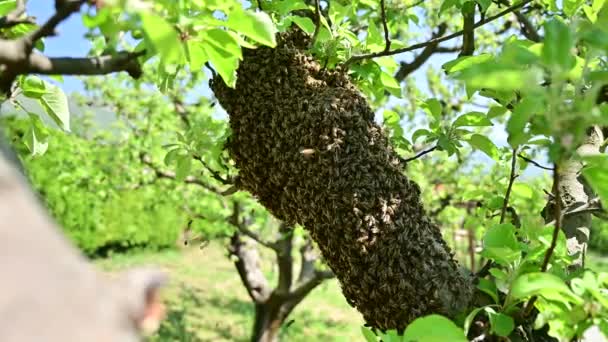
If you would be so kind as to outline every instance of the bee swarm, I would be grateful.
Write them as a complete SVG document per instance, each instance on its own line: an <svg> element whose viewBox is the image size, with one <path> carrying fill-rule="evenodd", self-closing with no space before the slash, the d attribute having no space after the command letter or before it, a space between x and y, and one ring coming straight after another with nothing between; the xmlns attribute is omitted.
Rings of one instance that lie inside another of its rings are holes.
<svg viewBox="0 0 608 342"><path fill-rule="evenodd" d="M356 87L344 72L323 70L315 60L304 52L310 39L298 29L279 34L277 48L243 49L244 59L239 66L236 89L228 88L218 76L211 80L211 87L222 106L229 114L232 134L226 145L239 170L242 188L250 192L276 217L289 223L299 223L307 229L319 246L324 258L339 280L347 302L360 311L369 325L382 329L402 329L416 318L432 312L451 316L468 305L473 291L471 283L458 269L458 265L436 226L427 218L421 202L419 187L404 175L385 134L374 121L374 113Z"/></svg>

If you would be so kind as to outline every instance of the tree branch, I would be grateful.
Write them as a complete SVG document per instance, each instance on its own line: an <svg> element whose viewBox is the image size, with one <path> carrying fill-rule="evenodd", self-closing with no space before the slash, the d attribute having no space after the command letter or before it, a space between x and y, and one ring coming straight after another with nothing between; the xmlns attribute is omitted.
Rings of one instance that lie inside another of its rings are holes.
<svg viewBox="0 0 608 342"><path fill-rule="evenodd" d="M476 2L467 2L462 6L463 24L463 42L462 49L458 57L465 56L469 56L473 54L475 47L474 35L475 19L475 14Z"/></svg>
<svg viewBox="0 0 608 342"><path fill-rule="evenodd" d="M315 0L315 9L314 18L315 28L312 39L310 43L312 47L315 43L320 30L321 24L321 17L320 0Z"/></svg>
<svg viewBox="0 0 608 342"><path fill-rule="evenodd" d="M233 180L227 179L222 177L220 173L218 171L214 170L203 160L201 156L195 155L193 155L193 158L201 163L205 169L209 171L214 179L225 185L229 185L234 184Z"/></svg>
<svg viewBox="0 0 608 342"><path fill-rule="evenodd" d="M386 52L390 51L391 44L390 35L387 22L385 6L385 2L384 0L380 0L381 16L382 23L384 32L385 44L384 52Z"/></svg>
<svg viewBox="0 0 608 342"><path fill-rule="evenodd" d="M85 1L83 0L56 0L55 5L56 13L41 26L39 28L23 38L26 43L27 49L26 53L31 52L35 43L39 40L45 37L54 35L56 27L73 13L77 12Z"/></svg>
<svg viewBox="0 0 608 342"><path fill-rule="evenodd" d="M550 245L545 254L541 267L541 272L546 272L549 264L550 259L552 255L557 244L558 235L561 228L562 217L561 206L560 182L560 178L558 170L558 166L557 162L554 166L554 173L553 177L554 185L554 197L556 198L555 205L555 226L553 231L552 238ZM536 301L536 296L530 299L524 309L524 317L528 316L531 312L535 301Z"/></svg>
<svg viewBox="0 0 608 342"><path fill-rule="evenodd" d="M259 244L265 247L276 251L277 247L276 243L269 242L263 239L257 234L248 228L250 224L246 219L241 221L239 217L241 210L241 206L238 201L234 200L233 203L233 215L231 218L230 223L241 233L245 235L253 240Z"/></svg>
<svg viewBox="0 0 608 342"><path fill-rule="evenodd" d="M25 13L26 8L25 7L25 0L17 0L15 9L4 16L0 18L0 29L5 28L10 28L19 24L25 23L28 24L35 24L35 18L30 16L22 17Z"/></svg>
<svg viewBox="0 0 608 342"><path fill-rule="evenodd" d="M282 235L280 239L275 243L276 247L275 249L277 260L279 275L278 284L275 292L279 295L287 295L291 288L293 280L293 259L292 255L293 243L293 227L289 227L286 223L282 222L280 226L279 231Z"/></svg>
<svg viewBox="0 0 608 342"><path fill-rule="evenodd" d="M411 161L415 160L431 152L432 152L438 148L438 146L435 146L433 147L423 151L412 157L405 159L401 159L402 164L403 163L407 163Z"/></svg>
<svg viewBox="0 0 608 342"><path fill-rule="evenodd" d="M443 42L464 35L464 30L459 31L439 38L432 39L426 42L416 44L406 47L389 51L384 51L360 55L356 55L352 57L344 63L345 67L355 62L367 59L398 54L415 50L428 46L428 45ZM533 1L531 0L524 0L521 2L511 6L495 15L487 18L476 23L473 27L474 29L478 28L520 8Z"/></svg>
<svg viewBox="0 0 608 342"><path fill-rule="evenodd" d="M162 178L171 179L175 180L177 178L175 172L172 171L162 170L153 163L148 156L142 153L140 156L140 160L152 170L158 178ZM188 176L184 178L183 182L187 184L192 184L200 186L213 193L220 195L222 195L222 191L219 189L193 176Z"/></svg>
<svg viewBox="0 0 608 342"><path fill-rule="evenodd" d="M440 48L438 47L438 43L427 45L419 55L415 57L413 61L409 63L401 62L399 70L395 73L395 79L399 82L403 81L407 76L419 68L436 52L440 52ZM432 35L432 39L440 36L444 34L447 29L447 25L443 23L438 26L437 32ZM454 52L452 51L446 51L449 52Z"/></svg>
<svg viewBox="0 0 608 342"><path fill-rule="evenodd" d="M546 170L553 171L554 169L550 167L544 166L540 164L529 158L528 158L521 154L518 154L518 158L519 157L525 161L539 168Z"/></svg>
<svg viewBox="0 0 608 342"><path fill-rule="evenodd" d="M252 300L257 303L263 303L269 298L271 291L267 280L260 267L260 259L259 254L256 248L241 240L239 232L237 230L230 239L230 244L228 248L230 254L236 256L235 266L239 274L241 280Z"/></svg>
<svg viewBox="0 0 608 342"><path fill-rule="evenodd" d="M507 209L508 205L509 207L509 202L510 196L514 182L517 177L515 173L517 157L517 148L513 148L512 156L511 161L511 166L508 186L506 191L505 196L503 203L502 210L501 208L500 224L504 223L505 218Z"/></svg>

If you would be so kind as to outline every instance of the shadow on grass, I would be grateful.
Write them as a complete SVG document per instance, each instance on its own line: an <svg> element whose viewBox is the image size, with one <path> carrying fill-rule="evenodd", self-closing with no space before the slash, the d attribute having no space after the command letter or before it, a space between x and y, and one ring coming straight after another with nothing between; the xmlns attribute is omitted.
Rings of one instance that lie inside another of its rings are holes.
<svg viewBox="0 0 608 342"><path fill-rule="evenodd" d="M198 337L195 332L189 329L187 318L195 308L201 305L200 301L195 290L182 284L180 293L178 298L177 303L168 306L168 310L165 319L156 334L148 338L146 342L163 342L167 341L192 342L202 342L203 340Z"/></svg>

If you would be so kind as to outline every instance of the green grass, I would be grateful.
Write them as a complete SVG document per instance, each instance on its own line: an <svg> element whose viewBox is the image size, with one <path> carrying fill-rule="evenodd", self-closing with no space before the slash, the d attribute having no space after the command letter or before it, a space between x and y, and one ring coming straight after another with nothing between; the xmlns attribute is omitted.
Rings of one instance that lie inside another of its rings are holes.
<svg viewBox="0 0 608 342"><path fill-rule="evenodd" d="M133 266L153 264L166 271L170 276L170 283L164 294L169 305L167 318L157 336L153 337L151 341L249 341L253 320L254 307L239 279L238 274L219 243L212 243L203 250L193 247L189 249L121 255L115 255L108 259L97 260L96 263L104 270L114 272ZM360 326L363 322L359 313L347 304L335 279L320 285L298 306L288 319L294 319L293 323L281 333L282 341L361 341ZM269 261L264 267L265 272L270 280L277 279ZM264 254L263 260L272 260L272 255Z"/></svg>

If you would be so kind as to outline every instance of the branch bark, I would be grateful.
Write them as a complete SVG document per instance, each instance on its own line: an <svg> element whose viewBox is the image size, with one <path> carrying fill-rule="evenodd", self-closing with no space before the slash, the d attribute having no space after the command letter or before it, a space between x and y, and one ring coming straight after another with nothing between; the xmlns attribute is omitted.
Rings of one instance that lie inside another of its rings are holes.
<svg viewBox="0 0 608 342"><path fill-rule="evenodd" d="M367 59L398 54L423 48L429 45L447 41L457 37L461 36L465 33L463 29L454 33L438 38L432 39L426 42L415 44L404 48L388 51L384 51L360 55L356 55L352 57L344 63L345 67L355 62ZM475 29L506 15L532 2L532 0L525 0L517 4L513 5L493 16L487 18L476 23L472 28Z"/></svg>
<svg viewBox="0 0 608 342"><path fill-rule="evenodd" d="M560 190L561 198L551 198L541 213L547 223L557 219L555 210L557 201L565 208L575 208L583 206L592 206L591 202L596 198L593 192L582 176L581 172L584 165L582 161L576 158L571 158L562 164L557 172L558 181L554 185L559 184ZM572 270L584 266L584 259L589 238L592 215L591 211L581 211L579 212L573 212L563 217L561 228L564 232L567 240L567 250L570 255L578 255L570 267ZM604 136L599 126L590 127L587 133L587 137L583 144L577 148L576 153L580 156L586 156L600 154L600 147L604 139Z"/></svg>

